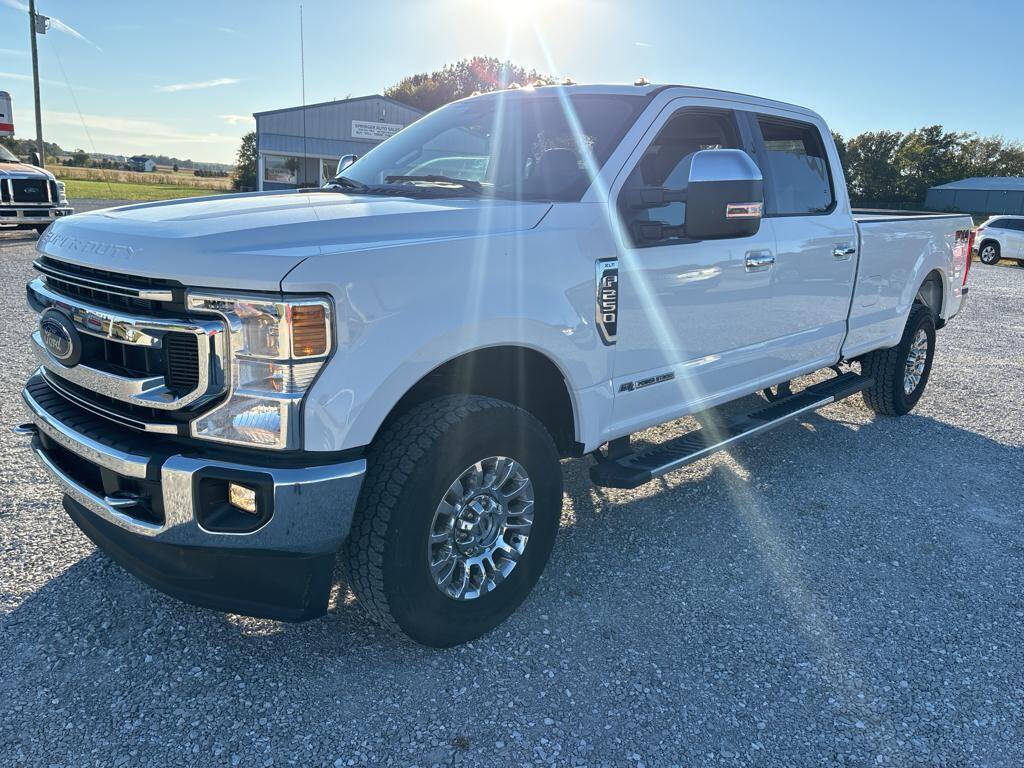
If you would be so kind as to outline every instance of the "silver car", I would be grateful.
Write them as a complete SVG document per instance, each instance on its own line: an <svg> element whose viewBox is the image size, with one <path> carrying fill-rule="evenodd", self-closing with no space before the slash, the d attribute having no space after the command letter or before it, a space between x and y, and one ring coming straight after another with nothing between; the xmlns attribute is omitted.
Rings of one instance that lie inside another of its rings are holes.
<svg viewBox="0 0 1024 768"><path fill-rule="evenodd" d="M1024 266L1024 216L1001 215L989 217L976 231L975 240L979 257L982 262L989 265L995 264L1001 259L1015 259L1020 266Z"/></svg>

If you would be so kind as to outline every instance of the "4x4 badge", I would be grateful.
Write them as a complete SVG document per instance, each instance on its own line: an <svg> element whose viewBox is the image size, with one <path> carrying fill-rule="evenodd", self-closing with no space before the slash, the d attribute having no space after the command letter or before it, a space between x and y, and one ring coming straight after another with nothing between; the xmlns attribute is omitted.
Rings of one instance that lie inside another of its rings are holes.
<svg viewBox="0 0 1024 768"><path fill-rule="evenodd" d="M618 304L618 259L605 259L596 261L596 324L603 343L610 346L616 344L617 334Z"/></svg>

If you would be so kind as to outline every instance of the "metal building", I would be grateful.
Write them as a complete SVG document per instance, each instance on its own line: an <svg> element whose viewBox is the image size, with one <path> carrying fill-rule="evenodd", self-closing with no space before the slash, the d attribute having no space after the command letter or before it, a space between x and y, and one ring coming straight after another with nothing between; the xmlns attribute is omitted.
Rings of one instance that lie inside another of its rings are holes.
<svg viewBox="0 0 1024 768"><path fill-rule="evenodd" d="M260 190L282 189L320 185L333 176L339 157L348 154L360 155L422 116L423 112L384 96L372 95L361 97L254 113L257 129L258 175Z"/></svg>
<svg viewBox="0 0 1024 768"><path fill-rule="evenodd" d="M951 211L976 214L1024 214L1024 177L976 177L961 180L930 188L927 193L925 207L929 211Z"/></svg>

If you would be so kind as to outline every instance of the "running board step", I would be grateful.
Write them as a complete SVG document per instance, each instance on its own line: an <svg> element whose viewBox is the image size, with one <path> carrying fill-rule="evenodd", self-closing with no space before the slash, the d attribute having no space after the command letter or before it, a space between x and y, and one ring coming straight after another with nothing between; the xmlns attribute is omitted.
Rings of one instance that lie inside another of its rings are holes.
<svg viewBox="0 0 1024 768"><path fill-rule="evenodd" d="M597 486L631 489L760 433L764 432L824 406L855 394L870 386L874 379L850 372L808 387L795 394L754 411L734 422L714 428L702 427L667 442L640 452L628 454L616 459L601 461L590 468L591 479Z"/></svg>

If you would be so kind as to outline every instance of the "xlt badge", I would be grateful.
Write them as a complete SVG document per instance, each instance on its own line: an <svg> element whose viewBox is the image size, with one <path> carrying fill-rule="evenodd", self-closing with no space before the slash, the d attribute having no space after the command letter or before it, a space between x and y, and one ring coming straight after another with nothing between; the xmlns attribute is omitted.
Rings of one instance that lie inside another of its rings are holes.
<svg viewBox="0 0 1024 768"><path fill-rule="evenodd" d="M616 344L617 334L618 304L618 259L605 259L596 261L596 324L603 343L610 346Z"/></svg>

